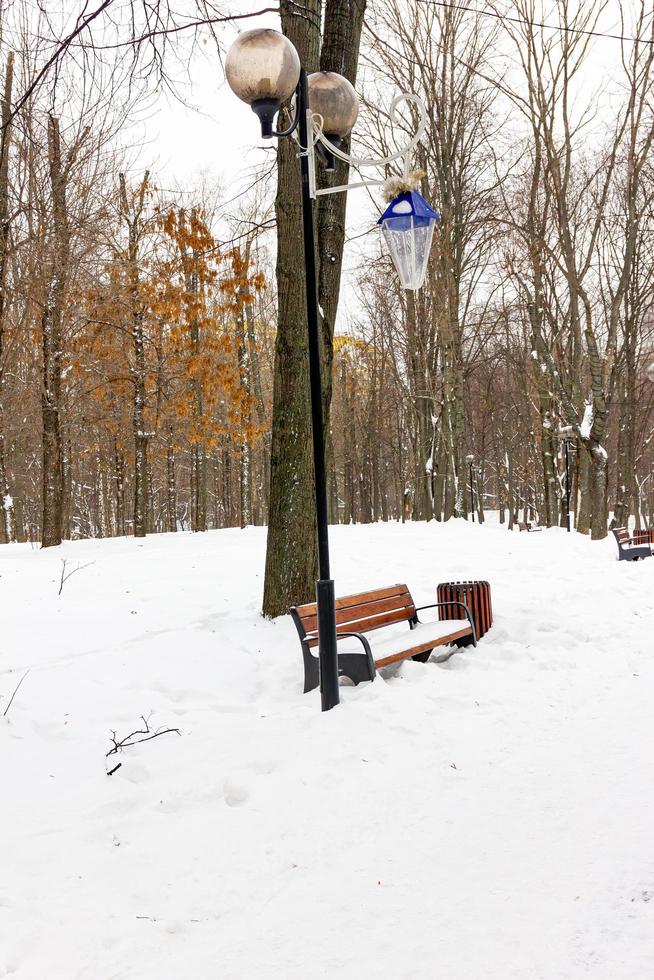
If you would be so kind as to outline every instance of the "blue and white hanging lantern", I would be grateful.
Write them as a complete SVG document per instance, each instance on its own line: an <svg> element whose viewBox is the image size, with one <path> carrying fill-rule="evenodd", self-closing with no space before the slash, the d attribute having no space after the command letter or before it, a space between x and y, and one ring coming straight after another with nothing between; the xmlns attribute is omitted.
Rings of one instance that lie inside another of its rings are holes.
<svg viewBox="0 0 654 980"><path fill-rule="evenodd" d="M413 189L400 193L392 199L378 222L381 228L403 288L414 290L420 289L424 283L435 224L440 221L440 217L430 206L417 190Z"/></svg>

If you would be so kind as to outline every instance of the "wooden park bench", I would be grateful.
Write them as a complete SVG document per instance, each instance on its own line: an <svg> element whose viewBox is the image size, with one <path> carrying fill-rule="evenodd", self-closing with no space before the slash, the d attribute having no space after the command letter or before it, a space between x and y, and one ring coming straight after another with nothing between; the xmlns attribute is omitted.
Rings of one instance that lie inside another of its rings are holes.
<svg viewBox="0 0 654 980"><path fill-rule="evenodd" d="M470 636L476 647L475 629L470 612L464 603L452 601L440 602L417 608L406 585L400 584L340 598L335 600L338 649L338 663L339 675L344 675L356 684L364 680L374 680L376 670L409 658L425 662L435 647L451 644ZM305 673L304 693L317 687L319 683L319 660L313 652L318 645L317 603L311 603L290 609L301 642ZM426 623L420 623L417 613L426 609L446 607L455 606L463 609L466 619L443 619ZM362 649L353 652L352 647L359 643ZM364 635L375 631L374 639Z"/></svg>
<svg viewBox="0 0 654 980"><path fill-rule="evenodd" d="M521 532L523 531L532 532L541 531L542 529L541 527L530 522L518 522L519 531Z"/></svg>
<svg viewBox="0 0 654 980"><path fill-rule="evenodd" d="M647 544L635 544L627 529L626 527L612 529L618 546L618 560L635 561L652 555L651 545Z"/></svg>

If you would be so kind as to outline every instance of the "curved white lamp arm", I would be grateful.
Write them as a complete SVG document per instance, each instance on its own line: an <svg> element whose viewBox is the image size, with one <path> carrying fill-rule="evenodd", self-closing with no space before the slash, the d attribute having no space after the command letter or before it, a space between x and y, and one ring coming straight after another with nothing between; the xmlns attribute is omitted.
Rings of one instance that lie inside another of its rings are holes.
<svg viewBox="0 0 654 980"><path fill-rule="evenodd" d="M418 110L419 116L416 132L405 147L385 157L362 158L349 155L329 141L322 130L322 118L319 114L308 112L309 128L313 135L313 143L309 150L311 165L311 174L312 196L337 193L360 187L377 186L385 182L381 180L366 180L356 183L320 189L315 189L315 161L314 146L318 141L336 158L358 168L370 168L383 166L401 159L405 175L410 170L410 154L419 145L426 128L426 107L421 98L413 94L403 93L394 98L390 106L389 119L392 126L396 116L398 106L404 102L414 104Z"/></svg>

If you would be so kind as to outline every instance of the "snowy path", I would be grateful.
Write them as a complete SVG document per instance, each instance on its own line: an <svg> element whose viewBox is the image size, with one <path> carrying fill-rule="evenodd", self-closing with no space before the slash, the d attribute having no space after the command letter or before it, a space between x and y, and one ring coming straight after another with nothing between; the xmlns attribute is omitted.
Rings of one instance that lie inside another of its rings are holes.
<svg viewBox="0 0 654 980"><path fill-rule="evenodd" d="M477 648L440 665L408 663L395 676L343 691L342 708L322 716L316 693L302 696L300 647L288 617L270 624L258 616L265 537L261 529L71 544L43 553L19 545L0 549L0 716L23 671L31 668L6 718L0 718L0 975L23 980L369 980L648 980L654 971L654 774L652 724L654 697L654 563L617 564L613 540L595 544L557 529L534 536L452 522L440 525L383 525L332 529L337 593L406 580L419 604L433 601L438 580L483 577L492 584L495 625ZM123 765L111 778L105 772L111 729L124 736L152 711L152 724L181 728L110 759ZM58 593L61 557L80 569Z"/></svg>

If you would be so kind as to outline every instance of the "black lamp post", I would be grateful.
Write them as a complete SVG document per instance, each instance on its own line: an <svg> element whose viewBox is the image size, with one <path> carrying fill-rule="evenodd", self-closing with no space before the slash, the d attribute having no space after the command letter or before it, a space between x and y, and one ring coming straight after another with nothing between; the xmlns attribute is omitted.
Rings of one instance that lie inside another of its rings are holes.
<svg viewBox="0 0 654 980"><path fill-rule="evenodd" d="M320 684L322 711L328 710L339 703L339 693L334 583L330 576L327 497L322 402L318 302L313 201L317 194L346 192L347 186L315 190L315 158L319 159L328 171L335 170L335 158L351 160L341 149L342 140L351 132L358 115L358 97L350 81L335 72L318 72L308 75L302 67L295 47L282 33L269 29L255 29L240 34L227 53L225 67L228 84L237 96L249 105L259 118L262 138L296 137L299 145L304 248L317 533L320 577L316 585L318 620ZM411 191L396 197L379 221L405 288L418 289L424 280L434 224L439 219L417 192ZM294 120L287 130L277 131L273 124L280 107L295 93ZM402 156L398 153L381 160L356 162L365 165L381 165ZM411 149L420 137L422 128L409 145ZM414 102L420 102L415 96L403 96ZM425 115L423 107L421 115L423 129Z"/></svg>
<svg viewBox="0 0 654 980"><path fill-rule="evenodd" d="M473 481L474 477L474 454L467 454L466 459L469 465L470 495L470 505L471 519L474 524L475 521L474 491Z"/></svg>
<svg viewBox="0 0 654 980"><path fill-rule="evenodd" d="M575 443L575 429L571 426L563 426L558 429L558 436L564 443L565 472L566 478L566 524L567 532L570 533L571 529L571 512L570 508L571 492L571 488L569 466L569 453L572 447Z"/></svg>
<svg viewBox="0 0 654 980"><path fill-rule="evenodd" d="M316 247L313 205L310 186L308 117L309 99L308 77L291 42L281 33L271 30L254 30L241 33L230 49L226 59L226 74L229 85L238 97L249 104L260 120L262 138L286 138L298 131L301 181L312 426L319 569L319 579L316 585L318 616L320 683L322 711L328 710L339 704L339 692L334 584L330 574L327 497L319 340L319 318L315 251ZM332 118L330 133L340 138L348 133L355 121L358 111L358 101L350 83L337 75L331 93ZM296 92L295 119L285 132L273 129L274 119L282 103L290 98ZM329 96L322 101L330 103Z"/></svg>

